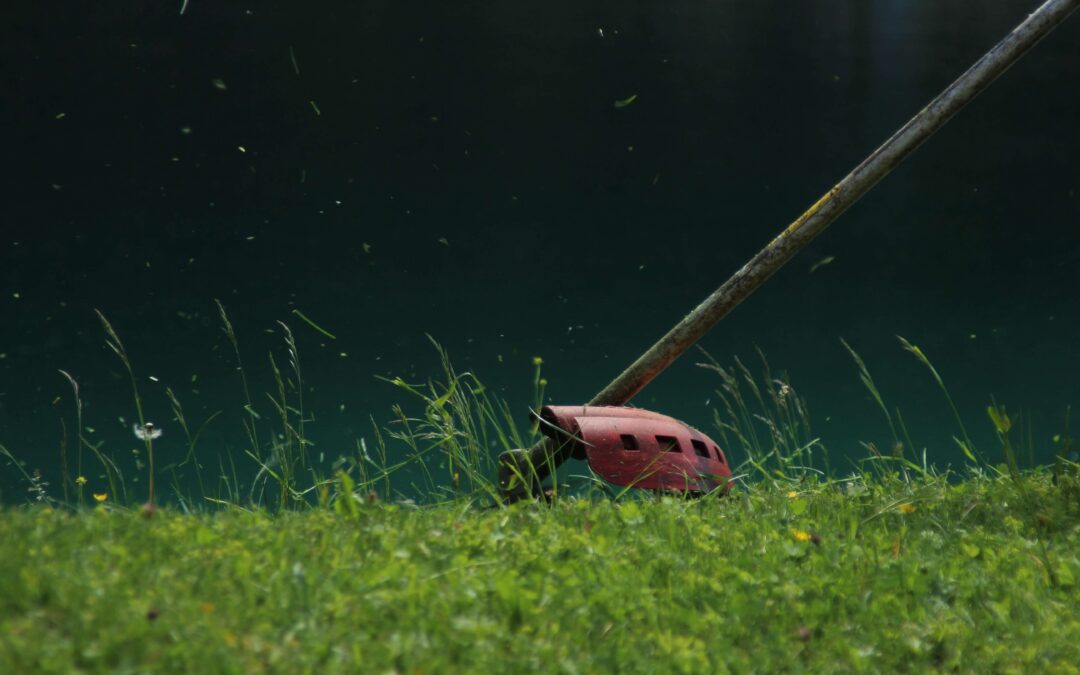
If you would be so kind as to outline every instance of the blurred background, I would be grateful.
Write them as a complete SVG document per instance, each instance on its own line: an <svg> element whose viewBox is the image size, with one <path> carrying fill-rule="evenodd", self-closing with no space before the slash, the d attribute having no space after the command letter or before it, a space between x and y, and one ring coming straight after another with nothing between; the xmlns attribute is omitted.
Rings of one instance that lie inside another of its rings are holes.
<svg viewBox="0 0 1080 675"><path fill-rule="evenodd" d="M130 466L134 412L129 383L92 309L108 316L128 350L149 417L165 431L156 447L165 464L186 452L164 393L171 386L193 425L221 410L200 441L204 459L244 454L243 387L213 299L220 299L232 319L256 408L269 417L273 383L268 354L287 364L280 320L290 325L298 345L316 452L349 453L403 395L375 375L422 383L440 372L428 334L445 346L458 369L472 371L526 419L536 357L542 357L549 402L585 402L783 228L1036 7L1035 1L751 1L287 2L71 0L63 6L19 0L6 6L0 65L6 144L0 223L0 444L58 485L58 447L76 425L68 371L79 383L87 436ZM860 440L889 446L888 426L862 384L841 337L863 356L890 408L901 408L915 446L941 467L962 462L950 408L926 369L900 347L898 334L922 348L941 373L976 443L998 460L986 406L993 400L1030 419L1037 462L1052 461L1067 405L1078 402L1080 292L1080 20L1073 16L708 335L701 344L724 365L739 357L757 373L757 348L807 401L813 426L841 472L866 453ZM632 401L710 432L718 379L690 352ZM0 500L17 502L27 496L17 471L0 466ZM335 336L332 340L299 318L295 309Z"/></svg>

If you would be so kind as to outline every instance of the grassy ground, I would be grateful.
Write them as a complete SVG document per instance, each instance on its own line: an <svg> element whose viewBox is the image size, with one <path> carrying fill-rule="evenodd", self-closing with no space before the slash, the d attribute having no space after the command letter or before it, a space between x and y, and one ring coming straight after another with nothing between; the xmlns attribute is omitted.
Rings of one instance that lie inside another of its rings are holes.
<svg viewBox="0 0 1080 675"><path fill-rule="evenodd" d="M0 672L533 672L718 672L829 671L1076 672L1080 657L1080 484L1074 476L1039 472L1016 479L976 477L951 485L939 479L834 482L804 489L780 489L765 482L722 499L622 501L569 497L550 507L523 503L507 509L479 509L461 500L423 508L353 501L355 507L273 515L237 509L191 516L160 509L154 517L103 506L78 514L43 507L5 511L0 518Z"/></svg>
<svg viewBox="0 0 1080 675"><path fill-rule="evenodd" d="M956 419L955 441L966 459L962 475L940 473L909 435L899 410L890 408L859 355L847 346L883 423L882 447L864 442L868 457L841 479L811 427L805 404L783 375L755 375L740 361L726 368L707 355L702 366L719 377L713 434L730 457L738 458L731 496L686 500L612 488L591 475L560 474L551 504L499 505L495 461L498 451L531 446L538 431L514 425L518 415L470 374L455 372L444 352L442 380L421 385L390 379L418 408L395 407L392 423L372 426L371 441L335 458L311 456L297 344L283 323L285 354L271 362L276 388L259 415L242 368L238 340L221 304L217 305L241 375L248 479L237 473L235 457L208 453L198 444L205 421L189 420L171 389L169 433L183 432L189 452L182 463L155 469L153 440L160 428L144 420L136 373L116 332L102 315L107 343L130 377L136 436L144 440L147 464L125 465L114 451L79 434L70 449L61 445L59 491L1 444L0 454L30 487L31 506L0 510L0 673L275 672L852 672L1080 672L1080 478L1066 409L1063 432L1054 437L1055 467L1021 469L1017 457L1034 456L1031 428L994 402L986 410L1001 447L986 453L974 446L939 373L918 346L900 340L936 383ZM86 427L77 379L72 382L74 430ZM545 400L540 358L534 358L533 401ZM146 484L125 483L136 471L145 471ZM404 484L421 505L402 499Z"/></svg>

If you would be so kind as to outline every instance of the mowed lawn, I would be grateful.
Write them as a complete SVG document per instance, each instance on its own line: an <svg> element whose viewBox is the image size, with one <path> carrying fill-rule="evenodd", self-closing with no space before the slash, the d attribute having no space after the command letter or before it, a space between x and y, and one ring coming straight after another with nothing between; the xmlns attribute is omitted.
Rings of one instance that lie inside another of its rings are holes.
<svg viewBox="0 0 1080 675"><path fill-rule="evenodd" d="M804 486L762 483L733 491L726 499L564 497L553 504L483 509L464 501L422 507L357 500L354 507L271 514L234 508L193 515L160 509L149 519L138 510L100 506L78 513L41 506L0 510L0 673L72 672L323 673L688 672L1078 672L1080 652L1080 480L1039 470L1016 480L975 476L953 484L941 479L856 479Z"/></svg>

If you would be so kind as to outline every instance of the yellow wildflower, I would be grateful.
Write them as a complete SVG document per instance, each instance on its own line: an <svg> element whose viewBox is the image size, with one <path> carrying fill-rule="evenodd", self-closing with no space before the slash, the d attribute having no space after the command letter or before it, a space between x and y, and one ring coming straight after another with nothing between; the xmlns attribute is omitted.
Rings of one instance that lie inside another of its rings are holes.
<svg viewBox="0 0 1080 675"><path fill-rule="evenodd" d="M790 499L794 499L798 497L798 492L794 491L790 491L785 495Z"/></svg>
<svg viewBox="0 0 1080 675"><path fill-rule="evenodd" d="M792 534L796 541L805 542L812 541L813 537L811 533L805 531L799 530L793 530Z"/></svg>
<svg viewBox="0 0 1080 675"><path fill-rule="evenodd" d="M93 493L93 498L98 502L105 502L108 498L107 493Z"/></svg>
<svg viewBox="0 0 1080 675"><path fill-rule="evenodd" d="M75 480L75 484L79 486L83 486L88 482L86 478L85 477L80 475Z"/></svg>
<svg viewBox="0 0 1080 675"><path fill-rule="evenodd" d="M914 512L918 509L915 505L908 503L903 503L898 506L900 511L905 514L909 514Z"/></svg>

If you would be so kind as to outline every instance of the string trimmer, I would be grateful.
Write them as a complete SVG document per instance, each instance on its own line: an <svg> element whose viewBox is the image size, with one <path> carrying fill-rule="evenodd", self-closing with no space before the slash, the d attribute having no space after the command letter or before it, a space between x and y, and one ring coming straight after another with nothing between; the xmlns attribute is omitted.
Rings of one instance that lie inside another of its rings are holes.
<svg viewBox="0 0 1080 675"><path fill-rule="evenodd" d="M543 482L568 457L586 459L593 471L605 480L618 485L699 493L719 488L726 490L730 471L721 449L703 434L670 417L625 406L630 399L835 220L938 129L1080 5L1080 0L1048 0L981 58L809 208L588 403L583 406L545 406L538 415L544 438L531 448L508 451L500 456L499 479L503 497L510 501L543 493Z"/></svg>

